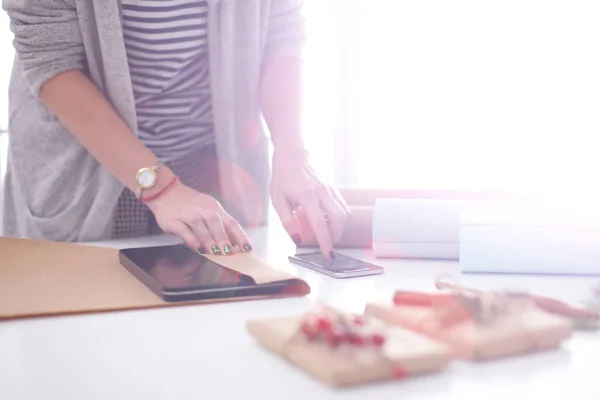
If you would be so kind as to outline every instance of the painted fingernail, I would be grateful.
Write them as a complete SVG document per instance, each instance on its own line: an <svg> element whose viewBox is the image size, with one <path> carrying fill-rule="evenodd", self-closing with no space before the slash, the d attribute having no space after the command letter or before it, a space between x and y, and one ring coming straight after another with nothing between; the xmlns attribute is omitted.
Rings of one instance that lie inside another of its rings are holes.
<svg viewBox="0 0 600 400"><path fill-rule="evenodd" d="M329 256L331 260L335 260L336 258L335 253L332 251L330 251Z"/></svg>
<svg viewBox="0 0 600 400"><path fill-rule="evenodd" d="M300 235L298 234L293 234L291 238L292 238L293 241L297 246L301 244L302 243L302 239Z"/></svg>
<svg viewBox="0 0 600 400"><path fill-rule="evenodd" d="M233 251L231 246L230 245L226 245L225 244L224 249L225 254L229 254L228 255L232 253Z"/></svg>
<svg viewBox="0 0 600 400"><path fill-rule="evenodd" d="M201 248L198 248L198 253L202 255L206 253L206 251L203 247L199 247Z"/></svg>
<svg viewBox="0 0 600 400"><path fill-rule="evenodd" d="M253 248L252 247L249 243L247 243L243 245L243 248L245 252L251 252Z"/></svg>
<svg viewBox="0 0 600 400"><path fill-rule="evenodd" d="M212 250L213 254L218 255L222 254L221 253L221 251L219 247L215 245L215 246L212 247Z"/></svg>

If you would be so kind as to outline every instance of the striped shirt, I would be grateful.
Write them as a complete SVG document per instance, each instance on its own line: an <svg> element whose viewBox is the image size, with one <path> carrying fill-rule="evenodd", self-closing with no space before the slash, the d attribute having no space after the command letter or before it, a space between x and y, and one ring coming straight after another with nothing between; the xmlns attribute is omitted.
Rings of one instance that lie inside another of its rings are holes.
<svg viewBox="0 0 600 400"><path fill-rule="evenodd" d="M214 143L207 46L207 2L200 0L121 0L124 36L136 104L139 137L162 161L170 161L178 159L201 147Z"/></svg>

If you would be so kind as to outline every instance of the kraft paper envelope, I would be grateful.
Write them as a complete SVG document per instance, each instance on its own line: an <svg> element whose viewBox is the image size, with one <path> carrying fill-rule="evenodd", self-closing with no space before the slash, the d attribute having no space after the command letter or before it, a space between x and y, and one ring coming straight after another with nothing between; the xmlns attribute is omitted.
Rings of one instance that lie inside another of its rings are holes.
<svg viewBox="0 0 600 400"><path fill-rule="evenodd" d="M480 326L469 320L445 328L441 327L432 308L403 305L396 305L390 300L381 300L366 304L365 314L377 317L389 323L410 329L445 343L451 347L457 356L474 361L479 360L487 360L556 348L571 336L573 328L569 320L565 318L550 314L532 306L523 306L522 310L499 317L490 324Z"/></svg>
<svg viewBox="0 0 600 400"><path fill-rule="evenodd" d="M303 369L333 387L341 387L393 379L401 379L422 374L438 372L446 367L452 360L451 351L443 344L406 329L389 325L373 319L367 319L364 326L367 331L374 328L386 336L386 343L378 350L366 345L355 347L344 345L334 348L320 342L307 341L298 334L302 320L302 316L292 316L248 321L247 328L250 333L258 342L293 364Z"/></svg>
<svg viewBox="0 0 600 400"><path fill-rule="evenodd" d="M289 281L289 290L278 296L255 296L192 302L169 303L162 300L119 263L119 250L72 244L43 241L6 238L0 238L0 320L5 319L136 309L251 299L278 297L301 296L310 293L310 287L305 282L277 269L266 261L250 253L243 253L230 256L207 256L214 261L253 278L257 284L285 281Z"/></svg>

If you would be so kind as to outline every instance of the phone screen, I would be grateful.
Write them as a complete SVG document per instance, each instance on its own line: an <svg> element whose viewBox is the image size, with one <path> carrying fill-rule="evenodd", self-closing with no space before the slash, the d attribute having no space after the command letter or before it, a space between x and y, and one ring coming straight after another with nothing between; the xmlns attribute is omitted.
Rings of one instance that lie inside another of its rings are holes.
<svg viewBox="0 0 600 400"><path fill-rule="evenodd" d="M196 288L219 287L229 287L250 286L255 284L251 278L216 263L182 245L170 246L130 249L122 250L122 253L148 275L160 284L163 288L175 291Z"/></svg>
<svg viewBox="0 0 600 400"><path fill-rule="evenodd" d="M341 272L361 271L375 269L380 269L381 267L363 261L339 254L335 253L335 260L327 260L319 251L314 253L298 254L295 257L301 260L321 266L321 267L332 271Z"/></svg>

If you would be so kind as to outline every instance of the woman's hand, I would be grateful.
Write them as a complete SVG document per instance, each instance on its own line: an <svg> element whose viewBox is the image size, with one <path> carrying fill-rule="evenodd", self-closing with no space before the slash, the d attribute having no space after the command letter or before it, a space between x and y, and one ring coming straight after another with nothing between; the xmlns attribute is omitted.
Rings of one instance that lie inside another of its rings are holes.
<svg viewBox="0 0 600 400"><path fill-rule="evenodd" d="M304 152L293 148L278 146L274 151L272 168L271 195L274 207L278 214L286 231L298 246L303 240L303 235L308 234L304 232L295 212L301 209L307 219L322 253L326 258L333 258L333 243L339 240L342 235L350 211L347 205L337 190L323 182L311 168Z"/></svg>
<svg viewBox="0 0 600 400"><path fill-rule="evenodd" d="M233 245L238 245L240 249L247 252L252 249L251 243L243 230L236 220L228 214L217 200L208 195L200 193L178 182L171 189L157 198L146 203L154 214L158 224L166 233L176 234L182 238L187 245L202 252L210 251L214 254L224 254L228 255L233 253Z"/></svg>

